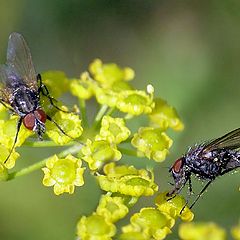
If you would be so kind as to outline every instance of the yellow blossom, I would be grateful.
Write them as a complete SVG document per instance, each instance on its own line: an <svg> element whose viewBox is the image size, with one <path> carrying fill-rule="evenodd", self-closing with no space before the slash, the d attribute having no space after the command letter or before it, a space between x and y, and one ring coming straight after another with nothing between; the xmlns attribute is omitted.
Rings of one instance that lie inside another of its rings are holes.
<svg viewBox="0 0 240 240"><path fill-rule="evenodd" d="M5 120L0 120L0 143L7 147L5 148L11 149L14 143L15 138L17 130L17 123L19 119L19 117L15 115L13 115L9 120L3 121ZM21 124L20 132L19 130L17 141L15 145L17 147L22 145L23 143L29 136L34 134L34 132L30 130L29 130L22 125Z"/></svg>
<svg viewBox="0 0 240 240"><path fill-rule="evenodd" d="M158 162L165 160L166 156L169 152L169 150L168 150L171 146L173 141L167 136L165 132L164 132L159 128L145 127L141 127L138 131L138 133L134 134L134 136L131 142L133 146L137 148L138 150L138 155L141 156L145 156L150 159L152 159Z"/></svg>
<svg viewBox="0 0 240 240"><path fill-rule="evenodd" d="M85 73L81 74L80 79L72 79L70 85L70 90L73 95L78 97L80 99L88 99L92 97L94 93L94 88L97 87L97 84L92 80L87 72L83 72Z"/></svg>
<svg viewBox="0 0 240 240"><path fill-rule="evenodd" d="M154 176L149 177L149 173L144 169L138 170L131 166L121 165L123 166L116 166L115 163L110 163L104 166L104 171L105 175L98 175L97 178L101 188L105 191L124 194L124 195L128 195L136 197L145 196L150 196L154 194L158 190L158 186L153 182Z"/></svg>
<svg viewBox="0 0 240 240"><path fill-rule="evenodd" d="M183 130L184 126L177 113L176 109L171 106L167 104L167 102L162 99L158 98L156 99L154 99L155 105L155 106L152 112L148 115L150 119L152 124L155 126L157 126L164 130L165 130L169 127L172 128L177 131Z"/></svg>
<svg viewBox="0 0 240 240"><path fill-rule="evenodd" d="M116 196L116 197L109 196L107 195L103 195L101 198L98 206L96 212L99 215L104 216L104 218L109 220L109 221L114 223L115 222L124 217L125 217L128 212L129 211L127 206L124 203L124 198Z"/></svg>
<svg viewBox="0 0 240 240"><path fill-rule="evenodd" d="M58 110L52 118L59 126L64 132L64 133L51 121L47 121L46 124L46 134L55 142L60 145L63 145L71 141L72 141L72 139L80 137L82 133L83 129L81 126L81 120L80 120L78 115L71 113L66 113ZM67 109L62 107L63 111Z"/></svg>
<svg viewBox="0 0 240 240"><path fill-rule="evenodd" d="M92 140L88 139L85 146L81 149L82 155L83 153L82 159L89 163L89 168L92 170L96 170L102 167L103 164L110 161L117 161L121 159L121 152L117 150L116 145L113 145L108 142L104 140L90 141Z"/></svg>
<svg viewBox="0 0 240 240"><path fill-rule="evenodd" d="M185 206L186 200L185 202L184 198L179 195L177 195L173 198L172 199L166 196L167 192L163 192L158 195L155 201L155 202L157 206L160 211L165 213L169 215L173 218L175 219L178 217L179 217L184 221L192 221L194 217L194 215L191 211L187 206ZM182 210L184 206L184 210L182 212Z"/></svg>
<svg viewBox="0 0 240 240"><path fill-rule="evenodd" d="M98 87L97 87L94 89L95 93L97 102L102 105L106 105L110 107L115 107L118 101L119 95L118 93L110 89L106 89Z"/></svg>
<svg viewBox="0 0 240 240"><path fill-rule="evenodd" d="M124 68L122 69L115 64L113 63L103 64L101 60L100 59L96 59L90 64L89 68L90 72L93 76L96 81L100 82L103 86L107 87L111 87L115 82L123 80L127 81L133 79L134 77L134 71L130 68Z"/></svg>
<svg viewBox="0 0 240 240"><path fill-rule="evenodd" d="M81 160L76 158L71 155L69 155L63 159L59 159L55 154L53 157L49 158L47 162L46 163L46 167L42 168L43 172L44 172L43 185L48 186L54 186L54 193L57 195L61 194L65 192L66 192L70 194L74 193L75 186L82 186L84 183L83 176L84 168L81 168L82 162Z"/></svg>
<svg viewBox="0 0 240 240"><path fill-rule="evenodd" d="M104 116L101 122L100 134L95 137L96 140L106 140L110 143L113 143L118 144L121 142L126 140L129 136L131 132L130 131L125 125L124 119L120 118L113 118L109 116Z"/></svg>
<svg viewBox="0 0 240 240"><path fill-rule="evenodd" d="M147 114L151 113L153 108L154 108L155 103L153 101L153 97L152 93L148 95L145 91L135 90L127 90L119 92L117 101L116 106L120 111L133 115Z"/></svg>
<svg viewBox="0 0 240 240"><path fill-rule="evenodd" d="M77 233L78 237L82 240L111 240L113 236L114 236L116 232L116 228L114 224L110 222L102 216L95 213L91 214L93 215L87 217L83 216L79 221L77 225Z"/></svg>
<svg viewBox="0 0 240 240"><path fill-rule="evenodd" d="M155 239L160 240L165 239L166 236L171 232L170 227L171 229L175 222L174 219L173 219L166 215L162 213L157 209L148 207L150 208L142 208L139 213L135 213L131 218L131 224L128 225L123 227L122 230L124 233L131 232L138 232L142 233L143 236L148 237L147 239Z"/></svg>

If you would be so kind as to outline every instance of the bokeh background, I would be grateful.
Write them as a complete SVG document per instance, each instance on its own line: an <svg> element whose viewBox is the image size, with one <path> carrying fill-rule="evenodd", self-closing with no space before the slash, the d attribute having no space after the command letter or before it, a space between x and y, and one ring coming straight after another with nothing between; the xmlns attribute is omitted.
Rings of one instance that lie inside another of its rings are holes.
<svg viewBox="0 0 240 240"><path fill-rule="evenodd" d="M120 1L104 0L50 0L1 0L0 5L0 57L1 63L5 62L7 42L9 34L14 31L22 33L28 41L38 73L48 70L63 70L71 77L79 75L95 57L99 57L105 62L115 62L122 66L129 66L136 70L136 78L133 83L138 88L144 88L149 82L155 86L155 93L165 99L177 109L185 124L185 130L180 133L168 132L174 141L171 153L163 164L156 166L156 177L162 191L169 189L167 182L171 180L166 169L178 157L185 152L188 146L200 141L220 136L229 131L239 127L240 111L240 2L236 0L185 1L139 0ZM46 188L41 183L43 173L39 171L12 181L0 183L0 239L11 240L29 239L42 240L56 239L61 240L74 239L76 222L82 214L89 214L95 209L100 192L91 176L87 177L85 186L78 189L73 196L65 195L58 197L54 195L51 188ZM226 229L238 222L240 215L239 173L225 175L216 181L199 201L194 210L196 221L214 221ZM22 161L18 161L17 169L48 156L57 150L23 148L22 153ZM201 182L194 181L194 189L196 193L202 186ZM175 226L173 234L166 239L177 239L177 230ZM151 205L144 198L136 208L136 212L140 208L140 204Z"/></svg>

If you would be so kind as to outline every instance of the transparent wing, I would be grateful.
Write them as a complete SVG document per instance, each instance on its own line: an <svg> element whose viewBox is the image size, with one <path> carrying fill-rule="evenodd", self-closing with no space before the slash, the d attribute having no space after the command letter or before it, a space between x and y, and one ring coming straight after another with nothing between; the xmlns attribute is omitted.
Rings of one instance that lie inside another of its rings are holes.
<svg viewBox="0 0 240 240"><path fill-rule="evenodd" d="M203 152L211 151L215 149L224 149L222 148L235 149L240 148L240 128L238 128L228 133L221 137L209 142L209 143L206 144L203 150Z"/></svg>
<svg viewBox="0 0 240 240"><path fill-rule="evenodd" d="M14 32L9 37L7 53L7 61L6 65L10 68L9 69L8 71L13 73L29 87L37 91L38 89L36 74L32 60L31 54L26 42L21 34Z"/></svg>
<svg viewBox="0 0 240 240"><path fill-rule="evenodd" d="M0 100L5 102L7 103L10 101L8 100L11 94L9 91L11 89L7 89L6 87L6 83L8 79L8 67L5 65L0 65Z"/></svg>

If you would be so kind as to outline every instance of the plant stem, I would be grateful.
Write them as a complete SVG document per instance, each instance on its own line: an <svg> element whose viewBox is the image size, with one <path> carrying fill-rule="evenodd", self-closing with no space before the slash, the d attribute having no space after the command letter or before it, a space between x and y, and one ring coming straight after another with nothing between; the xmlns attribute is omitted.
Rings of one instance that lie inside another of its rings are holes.
<svg viewBox="0 0 240 240"><path fill-rule="evenodd" d="M22 146L39 147L62 147L61 145L57 144L54 142L50 140L42 141L28 141L30 140L26 141L22 144ZM75 142L70 142L68 143L67 143L63 146L70 146L76 144Z"/></svg>
<svg viewBox="0 0 240 240"><path fill-rule="evenodd" d="M109 116L112 115L112 112L113 114L116 109L115 107L112 107L110 108L109 109L105 115Z"/></svg>
<svg viewBox="0 0 240 240"><path fill-rule="evenodd" d="M100 122L108 107L107 105L102 105L97 114L94 121L93 128L94 129L96 129L98 126Z"/></svg>
<svg viewBox="0 0 240 240"><path fill-rule="evenodd" d="M127 149L119 147L118 146L118 150L122 152L121 153L125 154L125 155L138 157L137 152L135 150Z"/></svg>
<svg viewBox="0 0 240 240"><path fill-rule="evenodd" d="M43 167L46 165L46 161L51 157L47 157L49 158L46 158L41 161L31 165L18 171L17 171L10 173L7 180L11 180L17 177L21 176L26 175ZM67 156L69 154L74 154L78 152L79 152L82 147L82 145L75 145L59 153L58 156L59 158L63 158Z"/></svg>
<svg viewBox="0 0 240 240"><path fill-rule="evenodd" d="M81 99L80 98L79 103L80 109L82 120L83 127L87 127L89 126L86 112L86 105L85 100Z"/></svg>

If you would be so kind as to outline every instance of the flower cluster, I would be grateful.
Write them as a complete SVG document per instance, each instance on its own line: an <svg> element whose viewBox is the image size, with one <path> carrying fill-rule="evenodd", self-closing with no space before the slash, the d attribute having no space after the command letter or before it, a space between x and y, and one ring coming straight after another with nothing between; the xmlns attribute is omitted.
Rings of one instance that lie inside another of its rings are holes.
<svg viewBox="0 0 240 240"><path fill-rule="evenodd" d="M40 95L41 108L47 113L46 131L42 144L31 140L28 136L34 136L34 132L27 129L22 125L16 142L15 148L24 144L28 146L63 146L68 148L32 166L27 171L42 168L44 176L42 181L44 186L53 187L54 194L58 195L66 193L73 194L76 188L84 185L84 174L85 170L91 173L95 178L99 186L104 192L95 211L88 216L82 216L77 225L77 234L80 239L112 239L117 233L116 222L123 218L129 213L129 209L142 197L154 196L159 188L154 179L153 170L142 168L138 170L126 156L146 158L156 164L165 161L173 142L167 133L169 128L178 131L183 129L183 125L175 109L162 99L154 97L154 87L150 84L146 85L146 90L136 89L129 83L135 76L134 71L128 67L122 68L113 63L104 64L101 60L97 59L90 64L88 71L83 72L78 78L69 78L61 71L50 71L42 74L43 81L47 88L49 93ZM154 206L144 207L130 218L130 223L122 228L119 239L164 239L171 231L177 217L185 221L192 221L193 213L187 208L180 214L181 209L185 203L184 199L178 196L168 201L164 192L157 197ZM0 157L0 179L8 180L8 169L13 168L19 155L14 148L10 154L16 134L16 126L19 116L8 117L6 109L1 106L0 111L0 149L3 153ZM71 108L56 100L68 90L78 100L76 105ZM93 98L98 105L96 114L91 106L86 108L87 101ZM144 119L144 125L139 126L140 122L138 119ZM122 159L129 163L122 163ZM5 161L9 154L9 160ZM132 126L134 120L136 124ZM16 175L12 174L12 178Z"/></svg>
<svg viewBox="0 0 240 240"><path fill-rule="evenodd" d="M170 200L166 197L166 192L164 193L160 193L156 198L155 207L142 208L139 213L135 213L130 220L130 224L122 227L122 234L120 235L120 239L125 240L131 239L131 236L143 236L139 239L159 239L157 240L165 239L168 234L171 233L171 229L175 224L175 220L179 217L184 221L192 221L193 217L193 213L186 206L182 214L180 214L181 210L185 204L184 199L178 196Z"/></svg>

